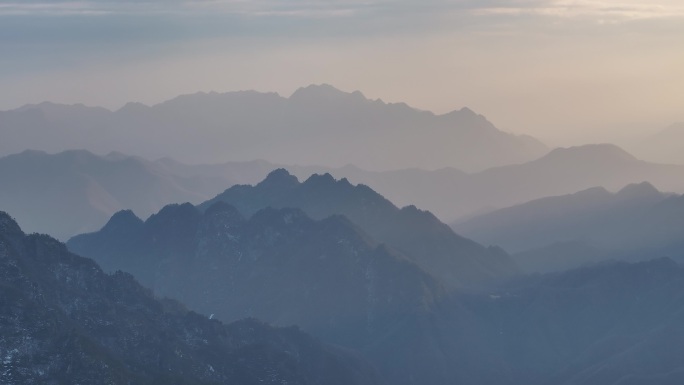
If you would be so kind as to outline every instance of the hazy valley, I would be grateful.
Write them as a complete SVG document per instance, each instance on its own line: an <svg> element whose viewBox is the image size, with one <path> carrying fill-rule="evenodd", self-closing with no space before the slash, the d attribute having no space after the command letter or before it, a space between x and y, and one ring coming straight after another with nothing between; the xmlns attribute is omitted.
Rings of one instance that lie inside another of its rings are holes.
<svg viewBox="0 0 684 385"><path fill-rule="evenodd" d="M679 385L684 383L684 47L684 8L679 0L486 1L352 0L226 1L0 0L0 385Z"/></svg>
<svg viewBox="0 0 684 385"><path fill-rule="evenodd" d="M682 353L684 286L684 165L647 162L610 143L550 149L531 137L506 134L467 108L439 115L339 91L327 85L304 87L290 97L254 92L186 95L152 107L132 103L117 111L43 103L0 113L1 150L8 155L0 158L0 244L2 360L0 375L5 383L210 384L236 383L307 384L675 384L684 380ZM36 135L48 138L36 146Z"/></svg>

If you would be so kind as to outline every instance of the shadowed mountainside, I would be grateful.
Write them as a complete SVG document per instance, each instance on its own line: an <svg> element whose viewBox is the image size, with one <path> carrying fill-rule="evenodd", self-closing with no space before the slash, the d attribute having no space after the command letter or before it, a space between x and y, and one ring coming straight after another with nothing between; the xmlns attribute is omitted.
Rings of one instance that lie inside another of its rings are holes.
<svg viewBox="0 0 684 385"><path fill-rule="evenodd" d="M314 219L322 219L335 214L344 215L376 240L385 243L400 252L427 272L436 277L449 288L465 285L474 285L508 276L518 271L504 250L494 248L487 248L456 234L446 225L429 212L420 210L413 205L399 209L381 195L364 185L353 185L346 179L336 180L329 174L313 175L301 183L284 169L278 169L269 174L267 178L255 186L243 185L234 186L199 206L203 210L219 200L235 206L244 216L251 216L258 210L267 207L281 208L290 207L300 208Z"/></svg>
<svg viewBox="0 0 684 385"><path fill-rule="evenodd" d="M491 293L488 301L483 298L472 298L465 307L480 316L478 326L483 333L477 339L484 344L490 344L490 354L503 356L506 367L512 371L510 383L575 385L662 384L675 384L684 381L683 346L684 336L684 268L669 259L658 259L650 261L632 264L624 263L608 263L561 273L528 277Z"/></svg>
<svg viewBox="0 0 684 385"><path fill-rule="evenodd" d="M661 193L648 183L627 185L615 194L600 188L594 188L574 194L540 199L516 206L495 211L454 226L455 229L486 244L496 244L518 253L514 257L526 271L545 271L574 267L586 263L609 259L639 260L662 256L681 260L684 252L684 202L679 195Z"/></svg>
<svg viewBox="0 0 684 385"><path fill-rule="evenodd" d="M324 345L294 328L275 329L251 318L227 325L186 310L182 305L172 300L156 300L128 274L120 272L108 276L91 260L69 253L64 245L45 235L25 235L13 219L4 212L0 212L0 307L0 357L0 382L7 384L57 383L120 384L192 384L203 385L233 383L248 384L382 384L374 370L360 359L340 349Z"/></svg>
<svg viewBox="0 0 684 385"><path fill-rule="evenodd" d="M378 367L390 383L404 384L414 383L405 376L412 375L429 383L441 383L454 375L435 346L439 331L426 325L445 293L437 281L415 265L385 246L377 244L344 217L336 215L317 222L309 218L300 210L267 208L246 219L234 208L223 202L216 202L203 213L189 204L167 206L143 223L129 211L117 213L100 232L73 237L68 244L71 250L94 258L107 270L119 269L130 272L158 294L178 298L192 308L227 321L253 316L281 326L296 325L328 342L359 350Z"/></svg>
<svg viewBox="0 0 684 385"><path fill-rule="evenodd" d="M235 208L218 201L202 213L190 205L169 206L143 223L129 212L118 213L101 232L74 238L68 245L110 264L125 264L154 282L156 289L173 292L203 311L229 316L237 312L258 313L279 322L299 321L319 337L358 349L395 384L555 384L574 385L640 383L679 383L684 377L681 355L684 306L684 269L667 258L635 264L608 263L562 273L521 277L512 282L477 293L454 292L445 296L425 273L384 247L374 246L344 218L334 217L318 222L309 220L300 210L268 208L245 220Z"/></svg>

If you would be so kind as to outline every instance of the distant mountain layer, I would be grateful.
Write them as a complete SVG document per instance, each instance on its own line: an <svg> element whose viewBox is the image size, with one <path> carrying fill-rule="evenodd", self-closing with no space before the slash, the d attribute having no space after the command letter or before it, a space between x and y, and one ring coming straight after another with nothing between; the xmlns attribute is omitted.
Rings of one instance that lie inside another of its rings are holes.
<svg viewBox="0 0 684 385"><path fill-rule="evenodd" d="M616 193L612 193L601 187L592 188L573 194L542 198L519 205L494 211L453 226L455 230L474 238L486 244L496 244L515 252L543 246L555 241L594 240L604 239L603 246L609 246L609 234L618 237L642 215L657 203L662 201L670 195L660 192L648 183L628 185Z"/></svg>
<svg viewBox="0 0 684 385"><path fill-rule="evenodd" d="M682 196L661 193L648 183L627 185L616 193L611 193L602 188L595 188L569 195L545 198L492 212L453 226L456 230L486 244L496 244L514 252L521 252L514 257L526 270L537 271L555 270L610 258L634 260L665 256L681 260L684 255L684 201Z"/></svg>
<svg viewBox="0 0 684 385"><path fill-rule="evenodd" d="M0 159L0 208L12 211L26 231L48 233L62 239L84 232L96 230L103 226L111 215L120 210L133 209L137 215L145 218L170 203L201 202L236 184L253 184L262 180L273 169L284 167L303 180L315 173L329 173L338 179L347 178L351 183L367 185L400 207L412 205L428 210L445 222L460 221L490 211L544 197L568 194L598 186L614 191L628 184L648 181L660 190L684 193L684 166L654 164L641 161L613 145L589 145L564 149L557 149L542 158L523 164L498 168L471 174L454 169L431 171L412 169L381 172L367 171L354 166L338 168L306 166L281 166L263 161L235 162L216 164L187 165L168 158L152 161L116 153L100 156L82 150L65 152L52 155L37 151L27 151Z"/></svg>
<svg viewBox="0 0 684 385"><path fill-rule="evenodd" d="M108 276L91 260L69 253L63 244L45 235L25 235L14 221L5 212L0 212L0 333L2 340L0 347L0 382L7 385L22 384L228 384L381 384L379 377L371 367L358 358L337 348L324 345L294 328L276 329L252 319L227 325L183 309L183 305L171 300L158 301L128 274L119 272Z"/></svg>
<svg viewBox="0 0 684 385"><path fill-rule="evenodd" d="M364 185L353 185L346 179L336 180L329 174L313 175L301 183L284 169L278 169L269 174L267 178L255 186L243 185L234 186L199 206L202 210L217 202L225 202L235 206L244 216L251 216L258 210L268 207L282 208L293 207L301 209L314 219L322 219L336 214L345 216L376 240L382 242L395 249L450 288L466 285L477 285L514 274L518 271L507 254L501 249L484 247L455 233L431 213L409 206L399 209L381 195Z"/></svg>
<svg viewBox="0 0 684 385"><path fill-rule="evenodd" d="M125 209L132 209L139 215L146 217L157 211L167 204L188 201L198 203L210 198L234 183L256 182L265 176L272 168L263 162L251 162L223 165L219 171L212 167L187 166L168 160L152 162L139 158L113 153L106 156L99 156L83 150L73 150L52 155L37 151L28 151L0 158L0 208L15 213L18 221L29 232L48 233L61 239L65 239L79 233L99 229L113 213Z"/></svg>
<svg viewBox="0 0 684 385"><path fill-rule="evenodd" d="M338 178L348 178L350 182L366 184L399 206L414 205L431 212L447 223L458 222L493 210L527 202L539 198L568 194L599 186L614 191L629 184L647 181L662 191L684 193L684 166L650 163L638 159L616 146L608 144L596 144L565 148L559 148L538 159L522 164L498 167L475 173L467 173L451 168L432 171L410 169L382 172L370 172L351 166L335 169L305 167L286 167L298 177L306 177L314 172L328 172Z"/></svg>
<svg viewBox="0 0 684 385"><path fill-rule="evenodd" d="M53 152L82 148L98 153L117 151L151 158L170 157L193 163L218 163L230 160L263 159L282 164L323 164L329 166L340 166L350 163L369 169L392 169L414 167L429 168L454 167L469 171L532 160L547 152L546 146L529 136L519 136L502 132L483 117L466 108L442 115L414 109L404 104L391 104L365 98L360 92L346 93L327 85L303 87L287 98L271 93L249 91L185 95L151 107L133 102L116 111L78 105L38 104L0 113L0 155L15 153L28 148Z"/></svg>

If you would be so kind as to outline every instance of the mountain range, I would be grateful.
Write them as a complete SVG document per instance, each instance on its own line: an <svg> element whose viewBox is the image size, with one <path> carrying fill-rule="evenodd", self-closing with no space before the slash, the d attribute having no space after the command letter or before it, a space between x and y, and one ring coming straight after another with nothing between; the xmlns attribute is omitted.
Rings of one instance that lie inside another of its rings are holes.
<svg viewBox="0 0 684 385"><path fill-rule="evenodd" d="M320 221L313 220L297 209L263 209L247 220L234 207L219 201L211 206L203 213L190 204L169 205L143 223L129 211L118 212L100 232L73 237L68 243L70 250L94 257L108 271L127 270L160 295L176 298L205 313L214 313L221 319L234 320L252 316L285 326L296 324L311 330L318 328L346 330L352 324L363 330L375 328L373 314L397 313L393 305L420 308L443 295L443 290L436 281L400 255L375 242L342 216L333 216ZM397 293L422 293L414 299ZM298 287L285 288L298 281ZM388 298L388 293L395 293L395 298ZM218 293L207 297L207 292Z"/></svg>
<svg viewBox="0 0 684 385"><path fill-rule="evenodd" d="M514 252L516 261L525 269L535 271L559 270L607 259L619 259L636 260L664 256L680 260L684 254L684 202L681 195L660 192L647 182L627 186L613 194L602 188L593 188L573 194L539 199L520 205L498 210L469 220L454 226L455 230L486 244L496 244Z"/></svg>
<svg viewBox="0 0 684 385"><path fill-rule="evenodd" d="M357 350L378 367L391 384L409 383L403 377L409 372L431 381L442 381L440 356L408 337L418 332L432 335L432 331L417 327L415 323L426 317L445 295L445 291L437 281L401 255L374 241L343 216L333 216L317 222L309 218L300 210L267 208L246 219L234 207L218 201L202 212L190 204L169 205L143 223L129 211L117 213L100 232L75 237L68 242L70 250L94 258L108 271L122 270L130 272L158 295L177 298L194 310L229 322L253 316L278 326L296 325L326 342ZM412 359L414 354L422 355L422 359Z"/></svg>
<svg viewBox="0 0 684 385"><path fill-rule="evenodd" d="M684 268L667 258L638 263L610 262L554 274L521 276L474 291L453 290L445 292L434 278L390 248L373 242L362 230L343 217L335 216L317 221L308 218L302 210L287 208L265 208L246 218L226 202L216 201L202 211L188 204L168 206L144 222L127 211L116 214L100 232L76 237L69 242L69 247L103 262L110 269L125 266L145 282L152 282L157 293L181 297L191 308L223 318L257 314L267 321L277 323L302 322L303 329L325 340L358 351L379 369L381 374L394 384L564 384L630 384L653 383L674 384L684 379L684 368L680 359L684 305Z"/></svg>
<svg viewBox="0 0 684 385"><path fill-rule="evenodd" d="M184 95L153 106L132 102L115 111L97 107L43 103L0 112L0 209L14 212L17 220L0 210L0 384L272 384L599 385L678 384L684 382L684 212L684 163L680 155L684 126L675 124L634 148L637 157L610 143L551 149L532 137L505 133L468 107L440 115L403 104L368 99L359 91L347 93L325 84L300 88L289 97L253 91ZM66 245L40 232L69 240Z"/></svg>
<svg viewBox="0 0 684 385"><path fill-rule="evenodd" d="M595 187L601 187L614 191L627 185L647 181L661 191L684 193L684 165L650 163L639 159L617 146L610 144L591 144L580 146L555 149L537 159L525 163L491 168L480 172L469 173L453 168L447 168L430 171L418 169L407 169L379 172L367 171L351 165L340 168L285 166L290 172L303 179L314 173L329 173L337 178L346 178L352 183L368 185L398 206L415 205L433 213L441 220L451 224L456 224L491 211L550 196L570 194Z"/></svg>
<svg viewBox="0 0 684 385"><path fill-rule="evenodd" d="M272 172L261 182L255 186L243 185L234 186L199 206L202 210L217 202L225 202L234 206L246 217L252 216L256 211L267 207L282 208L292 207L301 209L310 217L320 220L333 215L344 215L374 239L395 249L429 273L436 277L449 288L473 285L514 274L517 269L508 256L502 249L484 247L455 233L431 213L409 205L400 209L368 186L351 184L347 179L336 180L329 174L314 174L301 183L297 178L284 169L279 169Z"/></svg>
<svg viewBox="0 0 684 385"><path fill-rule="evenodd" d="M328 85L313 85L296 90L288 99L274 93L250 91L185 95L153 106L131 103L115 111L97 107L43 103L0 112L0 155L7 155L31 148L53 153L77 148L103 154L114 151L151 158L171 157L187 163L219 163L231 160L263 159L280 164L319 164L323 159L326 166L341 166L349 163L349 154L353 152L355 165L368 169L380 170L411 167L431 168L452 167L470 171L535 159L548 151L545 145L530 137L513 135L499 130L483 116L465 108L441 115L415 109L402 103L394 104L365 98L359 91L347 93Z"/></svg>
<svg viewBox="0 0 684 385"><path fill-rule="evenodd" d="M271 170L262 162L231 163L216 171L210 166L202 167L185 165L166 159L152 161L116 153L99 156L84 150L72 150L50 155L39 151L28 151L0 158L0 208L14 213L21 226L29 232L47 233L64 240L76 234L99 229L116 211L130 208L140 215L146 217L157 211L167 204L188 201L198 203L210 198L232 184L259 180Z"/></svg>
<svg viewBox="0 0 684 385"><path fill-rule="evenodd" d="M0 339L0 382L7 385L24 384L190 384L203 385L232 383L249 384L383 384L376 371L357 356L341 349L326 345L294 328L276 329L253 319L248 319L227 325L187 310L175 300L156 300L150 291L139 285L130 274L119 272L107 275L91 260L69 253L64 245L46 235L25 235L14 220L6 213L0 211Z"/></svg>
<svg viewBox="0 0 684 385"><path fill-rule="evenodd" d="M443 221L454 224L487 212L545 197L569 194L599 186L615 191L628 184L648 181L660 190L684 193L684 166L655 164L641 161L613 145L587 145L556 150L534 161L518 165L495 168L471 174L451 168L433 171L410 169L380 172L367 171L351 165L340 168L313 166L285 166L259 161L188 165L169 158L152 161L118 153L101 156L82 150L50 154L29 150L0 159L0 199L0 207L13 212L20 224L29 232L45 232L64 240L78 233L97 230L104 225L110 216L121 209L133 209L137 215L145 218L170 203L187 201L197 203L209 199L234 184L253 184L259 182L273 169L284 167L303 180L315 173L328 173L340 179L347 178L351 183L367 185L400 207L414 205L430 211Z"/></svg>

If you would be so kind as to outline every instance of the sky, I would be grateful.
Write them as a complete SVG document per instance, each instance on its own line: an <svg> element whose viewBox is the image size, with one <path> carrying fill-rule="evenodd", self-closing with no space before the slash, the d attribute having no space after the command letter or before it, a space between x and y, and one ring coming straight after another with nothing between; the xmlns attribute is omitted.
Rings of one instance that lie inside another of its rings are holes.
<svg viewBox="0 0 684 385"><path fill-rule="evenodd" d="M417 108L443 113L466 106L484 115L502 130L534 136L553 146L601 142L628 143L684 119L684 1L584 0L253 0L158 0L0 1L0 111L44 101L92 105L116 109L130 101L154 104L181 94L213 91L222 92L249 89L276 92L287 97L300 86L327 83L346 91L361 90L367 97L392 102L405 102Z"/></svg>

